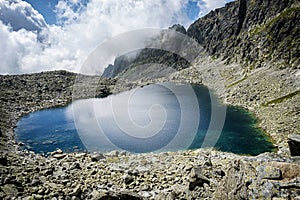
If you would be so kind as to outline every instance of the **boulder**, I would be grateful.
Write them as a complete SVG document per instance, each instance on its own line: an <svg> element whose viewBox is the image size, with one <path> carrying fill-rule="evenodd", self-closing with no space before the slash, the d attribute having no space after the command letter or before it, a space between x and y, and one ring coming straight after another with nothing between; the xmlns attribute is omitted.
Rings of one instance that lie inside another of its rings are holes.
<svg viewBox="0 0 300 200"><path fill-rule="evenodd" d="M112 151L106 154L107 156L112 157L118 157L119 155L119 151L113 150L115 151Z"/></svg>
<svg viewBox="0 0 300 200"><path fill-rule="evenodd" d="M70 196L79 196L82 192L81 185L77 185L70 194Z"/></svg>
<svg viewBox="0 0 300 200"><path fill-rule="evenodd" d="M201 168L197 167L196 167L192 169L190 174L189 183L189 190L194 190L197 186L202 187L203 187L206 182L206 184L210 184L210 183L209 179L208 179L201 174Z"/></svg>
<svg viewBox="0 0 300 200"><path fill-rule="evenodd" d="M66 157L67 154L57 154L53 155L54 158L59 159L64 159L62 158Z"/></svg>
<svg viewBox="0 0 300 200"><path fill-rule="evenodd" d="M102 154L99 153L91 155L91 160L94 162L101 161L99 160L105 159L105 156Z"/></svg>
<svg viewBox="0 0 300 200"><path fill-rule="evenodd" d="M0 157L0 165L7 166L8 162L7 157L8 156L2 155Z"/></svg>
<svg viewBox="0 0 300 200"><path fill-rule="evenodd" d="M62 154L64 152L60 149L57 150L52 152L51 153L52 157L53 156L57 154Z"/></svg>
<svg viewBox="0 0 300 200"><path fill-rule="evenodd" d="M7 195L15 195L19 192L18 191L17 187L13 184L5 184L7 185L1 186L1 190Z"/></svg>
<svg viewBox="0 0 300 200"><path fill-rule="evenodd" d="M273 162L269 164L272 166L280 169L282 173L282 178L286 180L290 180L294 179L298 177L300 177L300 165L291 163L281 162Z"/></svg>
<svg viewBox="0 0 300 200"><path fill-rule="evenodd" d="M265 179L278 180L282 179L282 173L280 169L276 167L270 166L259 166L257 169L258 175L261 179Z"/></svg>
<svg viewBox="0 0 300 200"><path fill-rule="evenodd" d="M130 175L127 174L122 177L125 184L129 184L133 182L134 180L134 178Z"/></svg>
<svg viewBox="0 0 300 200"><path fill-rule="evenodd" d="M81 170L82 169L79 163L77 162L76 162L71 165L70 170L72 170L76 169Z"/></svg>
<svg viewBox="0 0 300 200"><path fill-rule="evenodd" d="M290 151L291 156L300 156L300 135L294 134L292 134L288 136L288 143Z"/></svg>
<svg viewBox="0 0 300 200"><path fill-rule="evenodd" d="M75 156L75 158L81 158L86 156L88 154L84 153L76 153Z"/></svg>

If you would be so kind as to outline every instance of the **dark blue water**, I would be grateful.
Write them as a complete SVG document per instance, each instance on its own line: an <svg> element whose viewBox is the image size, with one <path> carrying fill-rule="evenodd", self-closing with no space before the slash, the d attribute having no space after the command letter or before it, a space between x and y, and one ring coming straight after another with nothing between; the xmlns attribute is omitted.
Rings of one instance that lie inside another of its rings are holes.
<svg viewBox="0 0 300 200"><path fill-rule="evenodd" d="M67 152L78 151L100 151L123 150L135 152L172 151L205 147L214 147L220 150L241 154L247 154L256 155L263 152L273 151L274 147L267 136L257 127L257 122L251 114L240 108L222 105L214 94L205 87L198 85L179 85L172 83L163 83L149 86L101 99L92 99L78 100L65 107L45 110L32 113L20 119L15 130L17 140L23 142L26 148L39 153L45 153L53 151L59 148Z"/></svg>

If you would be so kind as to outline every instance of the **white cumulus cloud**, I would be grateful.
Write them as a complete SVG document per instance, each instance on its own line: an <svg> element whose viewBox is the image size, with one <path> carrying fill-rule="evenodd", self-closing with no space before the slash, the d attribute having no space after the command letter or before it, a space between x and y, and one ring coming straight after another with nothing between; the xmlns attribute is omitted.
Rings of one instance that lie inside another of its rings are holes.
<svg viewBox="0 0 300 200"><path fill-rule="evenodd" d="M38 42L38 38L37 33L25 30L26 29L21 29L17 31L12 31L12 28L5 25L0 21L0 45L1 49L0 54L0 73L4 74L19 73L31 71L36 70L30 67L32 66L24 66L24 60L28 55L36 53L42 51L42 43Z"/></svg>
<svg viewBox="0 0 300 200"><path fill-rule="evenodd" d="M27 30L33 31L34 30L39 30L47 25L42 15L38 13L35 9L33 9L31 5L24 1L20 0L0 0L0 19L3 23L8 24L11 26L14 31L15 31L19 30L23 28Z"/></svg>
<svg viewBox="0 0 300 200"><path fill-rule="evenodd" d="M143 28L166 28L175 23L179 23L188 26L191 22L184 10L189 0L128 0L124 1L116 0L91 0L85 4L80 0L60 0L56 6L56 11L58 19L58 25L47 25L42 16L27 3L21 0L0 0L0 74L7 74L37 72L48 70L61 69L72 71L78 71L90 52L98 45L109 38L128 31ZM219 4L211 4L209 0L204 0L203 9L211 9L224 3L224 1L218 0ZM112 60L108 60L103 66L99 66L101 71Z"/></svg>

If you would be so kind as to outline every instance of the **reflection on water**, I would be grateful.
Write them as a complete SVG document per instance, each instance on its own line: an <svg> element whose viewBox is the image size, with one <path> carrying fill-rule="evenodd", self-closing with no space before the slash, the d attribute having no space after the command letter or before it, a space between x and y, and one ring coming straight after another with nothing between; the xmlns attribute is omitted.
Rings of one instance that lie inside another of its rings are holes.
<svg viewBox="0 0 300 200"><path fill-rule="evenodd" d="M254 155L264 152L273 150L273 146L268 139L256 126L256 120L247 112L237 107L227 107L227 113L224 105L217 102L216 97L205 87L198 85L191 87L187 85L177 85L173 83L163 83L149 86L101 99L93 99L77 100L66 107L40 111L29 114L19 121L15 130L17 140L24 142L27 148L30 148L36 152L49 152L59 148L68 151L100 151L123 150L134 152L170 151L189 149L195 149L212 145L221 150L237 153ZM224 112L224 119L221 118Z"/></svg>

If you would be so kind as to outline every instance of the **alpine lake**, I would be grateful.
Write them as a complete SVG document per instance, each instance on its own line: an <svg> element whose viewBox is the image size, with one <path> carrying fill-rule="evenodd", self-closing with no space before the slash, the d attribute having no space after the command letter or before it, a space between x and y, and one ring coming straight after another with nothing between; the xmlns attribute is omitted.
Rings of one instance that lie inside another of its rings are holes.
<svg viewBox="0 0 300 200"><path fill-rule="evenodd" d="M239 107L227 106L221 103L214 93L204 86L200 85L191 85L172 83L163 83L151 85L103 98L96 98L77 100L64 107L48 109L30 113L19 120L15 129L16 140L23 143L25 149L44 154L60 149L66 152L106 152L114 150L123 150L136 153L174 151L212 147L219 150L238 154L257 155L264 152L270 152L275 150L270 138L258 127L258 122L251 113Z"/></svg>

